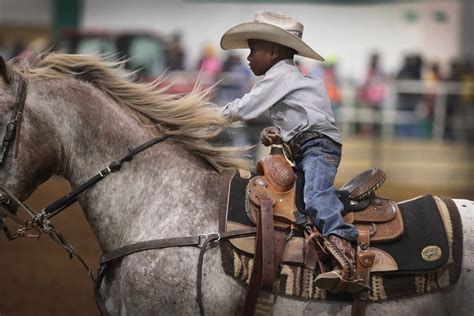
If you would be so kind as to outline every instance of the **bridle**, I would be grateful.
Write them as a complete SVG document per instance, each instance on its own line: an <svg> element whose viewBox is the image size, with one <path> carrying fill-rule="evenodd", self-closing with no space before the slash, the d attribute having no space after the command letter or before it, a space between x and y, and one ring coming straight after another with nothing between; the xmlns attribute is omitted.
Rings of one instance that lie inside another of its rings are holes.
<svg viewBox="0 0 474 316"><path fill-rule="evenodd" d="M16 95L16 100L13 106L13 111L10 119L7 124L5 133L3 137L0 149L0 168L4 165L6 159L11 145L15 140L16 142L15 158L17 158L18 154L20 135L21 125L23 117L23 113L27 92L28 83L20 75ZM10 84L10 80L8 77L4 77L6 82Z"/></svg>
<svg viewBox="0 0 474 316"><path fill-rule="evenodd" d="M11 241L20 238L39 238L42 232L47 233L52 239L65 248L71 258L77 257L87 270L90 277L93 278L93 274L88 266L75 250L73 246L67 242L61 234L55 228L44 215L44 212L38 213L19 200L7 189L1 183L0 188L0 219L6 238ZM14 159L18 158L21 126L27 93L28 87L28 83L21 75L17 75L18 80L18 84L15 101L10 119L7 124L0 148L0 168L4 167L12 144L15 142L15 150ZM11 85L12 81L9 75L3 58L0 55L0 75L7 84ZM3 221L3 218L7 218L16 223L19 227L13 234L8 227ZM25 221L16 214L18 205L24 209L31 218Z"/></svg>
<svg viewBox="0 0 474 316"><path fill-rule="evenodd" d="M26 98L28 85L26 81L22 76L18 76L18 86L16 92L16 96L11 117L7 124L0 148L0 168L4 166L11 146L16 140L15 149L15 160L18 156L21 125ZM4 190L0 192L0 214L11 219L18 224L24 224L22 220L16 215L16 211L18 203L7 193ZM0 74L6 84L11 85L12 81L9 75L3 58L0 55ZM3 229L9 240L15 239L20 235L24 235L23 230L17 234L11 234L6 225ZM5 210L2 206L5 206Z"/></svg>
<svg viewBox="0 0 474 316"><path fill-rule="evenodd" d="M42 232L49 235L53 240L66 250L70 258L76 257L82 263L94 285L96 303L102 315L109 315L100 292L101 283L111 264L116 260L135 253L152 249L160 249L172 247L199 247L200 251L198 261L197 286L197 301L199 306L200 314L204 316L204 309L201 290L203 257L206 249L219 240L255 235L256 228L219 233L210 233L194 236L158 239L141 242L124 246L102 255L97 280L90 268L74 248L51 223L50 219L77 201L80 194L87 190L110 174L119 171L125 162L130 162L135 155L170 137L165 135L160 137L154 138L141 145L129 150L127 154L120 159L109 164L95 175L71 191L48 206L38 213L14 196L14 195L0 183L0 224L4 223L2 217L10 219L20 226L13 234L5 224L3 230L8 240L14 240L21 237L32 238L39 238ZM28 85L21 75L19 79L15 102L11 118L7 124L0 149L0 168L4 167L12 143L16 142L15 158L17 159L20 136L20 132ZM8 85L12 83L8 73L3 59L0 55L0 75ZM15 214L18 206L25 210L31 218L25 221ZM32 229L36 232L31 233Z"/></svg>

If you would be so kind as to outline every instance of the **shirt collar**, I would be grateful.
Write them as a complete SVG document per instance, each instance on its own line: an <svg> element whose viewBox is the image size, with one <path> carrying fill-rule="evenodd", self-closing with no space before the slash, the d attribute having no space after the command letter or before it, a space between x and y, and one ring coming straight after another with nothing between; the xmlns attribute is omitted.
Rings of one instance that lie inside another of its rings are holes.
<svg viewBox="0 0 474 316"><path fill-rule="evenodd" d="M291 59L285 59L280 61L274 65L268 70L266 74L277 71L281 71L281 70L290 66L289 68L295 67L294 61Z"/></svg>

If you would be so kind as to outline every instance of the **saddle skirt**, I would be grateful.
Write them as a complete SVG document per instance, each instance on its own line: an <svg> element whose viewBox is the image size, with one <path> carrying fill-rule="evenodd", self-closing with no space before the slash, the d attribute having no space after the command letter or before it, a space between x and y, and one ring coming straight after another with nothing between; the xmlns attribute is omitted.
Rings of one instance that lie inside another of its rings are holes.
<svg viewBox="0 0 474 316"><path fill-rule="evenodd" d="M375 260L371 270L371 283L370 300L373 301L406 295L423 294L455 283L460 274L462 259L462 230L459 214L455 205L451 200L428 195L397 204L392 201L369 194L372 198L365 208L359 211L353 211L354 201L346 204L345 221L360 227L369 227L371 231L371 249L375 254ZM220 202L221 212L220 231L231 231L255 226L255 213L259 203L251 194L249 188L265 184L272 194L276 212L274 228L289 232L295 228L295 210L303 211L298 206L298 191L296 175L292 176L284 166L265 166L265 159L256 170L262 174L256 176L247 171L239 170L227 171L227 175L222 177ZM314 282L318 272L306 268L303 249L304 239L301 233L295 232L287 242L283 252L279 280L279 294L298 296L305 299L351 299L350 295L344 293L334 294L315 287ZM232 239L221 243L223 265L226 273L245 282L249 281L255 248L255 237L247 237ZM378 179L382 179L380 171L371 169L365 175L377 175ZM376 190L381 184L368 185L365 190ZM269 170L277 171L275 175L267 176ZM355 204L363 204L364 196ZM366 194L359 192L359 196Z"/></svg>

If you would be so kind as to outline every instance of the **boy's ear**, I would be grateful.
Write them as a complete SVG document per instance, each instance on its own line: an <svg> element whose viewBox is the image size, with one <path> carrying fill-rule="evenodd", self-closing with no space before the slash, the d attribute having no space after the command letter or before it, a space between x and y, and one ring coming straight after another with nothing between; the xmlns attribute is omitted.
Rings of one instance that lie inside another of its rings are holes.
<svg viewBox="0 0 474 316"><path fill-rule="evenodd" d="M272 43L271 48L270 56L273 61L277 60L280 56L280 49L278 44L276 44Z"/></svg>

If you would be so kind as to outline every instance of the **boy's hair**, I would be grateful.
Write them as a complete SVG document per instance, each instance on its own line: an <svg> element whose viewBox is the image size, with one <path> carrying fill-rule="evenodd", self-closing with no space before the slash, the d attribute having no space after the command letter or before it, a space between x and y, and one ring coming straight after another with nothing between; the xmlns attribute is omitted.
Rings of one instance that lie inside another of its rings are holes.
<svg viewBox="0 0 474 316"><path fill-rule="evenodd" d="M281 55L287 59L293 59L295 54L297 54L297 51L291 48L280 44L274 43L280 47L279 50Z"/></svg>
<svg viewBox="0 0 474 316"><path fill-rule="evenodd" d="M287 46L277 43L271 41L261 40L257 40L255 41L265 42L269 47L272 46L276 48L279 56L279 59L293 59L295 54L297 54L297 51Z"/></svg>

